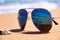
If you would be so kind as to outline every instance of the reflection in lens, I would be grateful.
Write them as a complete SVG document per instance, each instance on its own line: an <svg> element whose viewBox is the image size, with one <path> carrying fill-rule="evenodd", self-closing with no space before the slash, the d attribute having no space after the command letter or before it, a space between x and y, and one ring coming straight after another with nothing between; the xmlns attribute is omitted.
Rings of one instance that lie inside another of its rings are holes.
<svg viewBox="0 0 60 40"><path fill-rule="evenodd" d="M42 32L49 32L49 30L50 30L52 26L51 15L49 11L45 9L41 8L36 8L38 9L34 9L32 12L32 20L35 26Z"/></svg>
<svg viewBox="0 0 60 40"><path fill-rule="evenodd" d="M19 24L21 28L21 30L24 30L27 19L27 15L28 15L26 10L24 9L20 9L18 13L18 18Z"/></svg>

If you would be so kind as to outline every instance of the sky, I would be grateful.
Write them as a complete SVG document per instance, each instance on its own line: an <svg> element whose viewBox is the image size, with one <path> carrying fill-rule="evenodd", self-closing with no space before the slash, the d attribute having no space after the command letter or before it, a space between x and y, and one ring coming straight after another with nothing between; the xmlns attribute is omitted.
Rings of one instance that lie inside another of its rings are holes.
<svg viewBox="0 0 60 40"><path fill-rule="evenodd" d="M40 8L51 9L49 10L54 9L60 8L60 0L0 0L0 14L4 13L13 12L19 12L17 11L21 8Z"/></svg>

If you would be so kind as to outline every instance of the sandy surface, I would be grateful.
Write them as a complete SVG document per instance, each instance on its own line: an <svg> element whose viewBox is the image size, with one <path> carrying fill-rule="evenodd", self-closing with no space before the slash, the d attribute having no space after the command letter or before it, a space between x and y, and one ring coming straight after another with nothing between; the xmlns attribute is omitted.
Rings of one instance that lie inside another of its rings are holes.
<svg viewBox="0 0 60 40"><path fill-rule="evenodd" d="M59 25L55 25L52 21L53 24L52 29L51 28L50 33L44 34L39 33L39 31L34 25L31 19L31 14L30 12L28 16L29 20L28 18L25 28L25 31L21 32L20 33L18 29L20 29L19 24L18 26L17 13L16 14L12 14L4 15L0 15L0 30L15 30L15 32L13 32L9 35L0 35L0 40L60 40L60 23L60 19L58 18L55 19L55 22L56 20L59 24ZM51 11L53 18L55 15L55 17L60 15L60 9L55 9L57 10L53 10Z"/></svg>

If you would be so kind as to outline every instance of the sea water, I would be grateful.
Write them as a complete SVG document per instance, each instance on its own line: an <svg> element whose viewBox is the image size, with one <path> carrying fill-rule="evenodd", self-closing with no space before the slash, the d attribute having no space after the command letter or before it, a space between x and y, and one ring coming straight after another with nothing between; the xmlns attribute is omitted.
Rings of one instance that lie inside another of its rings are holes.
<svg viewBox="0 0 60 40"><path fill-rule="evenodd" d="M0 14L2 14L13 13L18 12L19 9L24 8L33 8L31 7L36 8L40 8L51 9L55 9L59 7L60 7L60 0L52 0L54 1L50 0L0 0Z"/></svg>

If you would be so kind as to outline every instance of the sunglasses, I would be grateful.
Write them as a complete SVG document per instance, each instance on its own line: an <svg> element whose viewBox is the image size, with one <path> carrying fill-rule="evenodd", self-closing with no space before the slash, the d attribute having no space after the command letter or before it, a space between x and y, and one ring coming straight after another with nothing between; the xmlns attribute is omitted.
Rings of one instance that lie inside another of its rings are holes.
<svg viewBox="0 0 60 40"><path fill-rule="evenodd" d="M20 25L22 32L24 29L27 21L28 13L26 9L33 9L31 13L31 16L33 23L38 30L40 30L40 32L49 32L52 27L52 20L57 26L58 23L54 20L53 19L50 12L46 9L42 8L34 8L36 9L30 8L23 8L25 9L20 9L18 12L18 17L19 27Z"/></svg>

